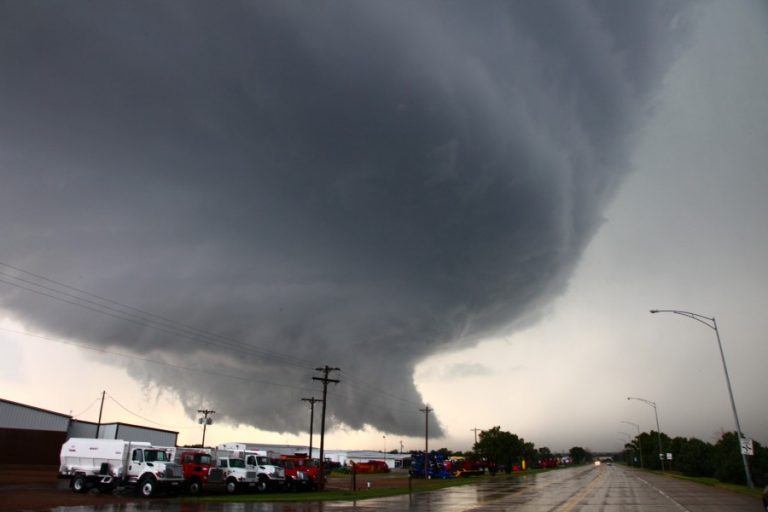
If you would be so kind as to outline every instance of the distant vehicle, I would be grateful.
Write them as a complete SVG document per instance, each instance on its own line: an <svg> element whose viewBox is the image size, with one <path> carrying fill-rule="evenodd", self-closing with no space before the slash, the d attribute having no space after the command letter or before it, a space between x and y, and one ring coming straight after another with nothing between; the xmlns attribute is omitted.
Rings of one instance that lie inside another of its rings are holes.
<svg viewBox="0 0 768 512"><path fill-rule="evenodd" d="M357 462L359 463L352 462L353 470L356 473L386 473L391 471L385 461L371 460L367 461L369 462Z"/></svg>
<svg viewBox="0 0 768 512"><path fill-rule="evenodd" d="M485 468L482 461L469 460L461 456L451 456L445 466L452 472L454 477L465 477L483 475L485 472Z"/></svg>
<svg viewBox="0 0 768 512"><path fill-rule="evenodd" d="M69 478L72 490L77 493L84 493L91 489L96 488L104 492L110 492L118 487L135 487L141 496L150 497L160 488L172 494L178 493L184 480L182 466L172 462L173 455L165 448L155 447L147 442L135 442L120 440L80 438L71 438L62 445L60 456L59 478Z"/></svg>

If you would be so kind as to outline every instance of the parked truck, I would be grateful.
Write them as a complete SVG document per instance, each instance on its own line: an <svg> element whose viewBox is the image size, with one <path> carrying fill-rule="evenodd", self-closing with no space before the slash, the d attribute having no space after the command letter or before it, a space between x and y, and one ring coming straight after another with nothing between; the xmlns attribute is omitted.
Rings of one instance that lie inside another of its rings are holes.
<svg viewBox="0 0 768 512"><path fill-rule="evenodd" d="M179 463L183 467L184 482L184 486L187 492L191 495L198 495L204 487L208 486L209 480L209 472L213 466L213 458L209 450L205 449L182 449L176 452L175 462Z"/></svg>
<svg viewBox="0 0 768 512"><path fill-rule="evenodd" d="M61 446L60 459L59 478L70 478L70 487L74 492L83 493L95 488L103 492L110 492L119 487L135 487L141 496L149 497L161 489L171 494L178 493L184 480L182 466L172 462L172 456L165 448L155 447L147 442L136 442L120 440L80 438L70 438Z"/></svg>
<svg viewBox="0 0 768 512"><path fill-rule="evenodd" d="M274 452L268 452L269 456L274 464L283 468L285 475L285 484L284 489L290 491L302 491L317 490L318 486L319 466L309 459L307 455L298 453L291 455Z"/></svg>
<svg viewBox="0 0 768 512"><path fill-rule="evenodd" d="M208 484L215 486L224 486L226 492L232 494L246 490L255 488L258 482L257 472L246 467L244 454L243 450L232 450L232 443L227 443L218 446L213 452L214 462L214 466L210 469L208 477Z"/></svg>
<svg viewBox="0 0 768 512"><path fill-rule="evenodd" d="M257 492L265 492L269 490L282 490L285 484L285 472L283 468L278 466L273 463L266 450L249 450L246 445L241 443L225 443L219 447L227 449L240 456L244 459L246 468L255 471L257 476L256 488Z"/></svg>

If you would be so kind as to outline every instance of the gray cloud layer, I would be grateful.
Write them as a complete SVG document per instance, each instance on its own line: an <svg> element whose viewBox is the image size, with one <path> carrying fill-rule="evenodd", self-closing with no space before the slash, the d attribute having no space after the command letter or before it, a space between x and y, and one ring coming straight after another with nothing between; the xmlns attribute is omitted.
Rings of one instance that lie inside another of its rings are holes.
<svg viewBox="0 0 768 512"><path fill-rule="evenodd" d="M600 211L625 174L633 134L652 106L653 90L684 39L689 16L683 3L594 1L578 3L227 2L222 4L179 2L7 2L0 5L0 172L1 260L256 348L293 356L292 361L232 349L84 310L0 283L0 305L41 330L253 379L253 383L147 366L144 370L157 384L175 389L191 412L206 400L231 421L288 433L306 429L306 405L298 398L320 390L310 379L313 366L329 364L345 370L329 404L334 423L356 428L369 424L392 433L419 434L424 419L415 408L423 401L413 386L413 365L430 354L467 343L527 318L565 286L568 275L600 221Z"/></svg>

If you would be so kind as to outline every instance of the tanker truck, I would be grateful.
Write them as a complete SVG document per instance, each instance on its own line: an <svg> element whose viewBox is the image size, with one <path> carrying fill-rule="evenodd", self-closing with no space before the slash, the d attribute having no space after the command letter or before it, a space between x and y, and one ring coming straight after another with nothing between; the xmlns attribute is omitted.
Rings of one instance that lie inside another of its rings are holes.
<svg viewBox="0 0 768 512"><path fill-rule="evenodd" d="M62 446L60 454L59 478L69 478L70 488L77 493L83 493L95 488L102 492L111 492L118 487L135 487L139 495L149 498L159 490L164 490L170 494L177 494L181 488L184 478L182 466L172 462L173 455L165 448L152 446L149 442L142 442L106 439L70 438Z"/></svg>

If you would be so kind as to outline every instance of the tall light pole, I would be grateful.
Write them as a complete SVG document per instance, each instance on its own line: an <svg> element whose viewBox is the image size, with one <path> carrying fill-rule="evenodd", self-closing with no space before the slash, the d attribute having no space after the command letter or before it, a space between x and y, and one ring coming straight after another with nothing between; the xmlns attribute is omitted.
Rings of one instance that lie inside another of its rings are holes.
<svg viewBox="0 0 768 512"><path fill-rule="evenodd" d="M656 403L652 401L646 399L635 397L627 397L628 400L636 400L641 401L653 407L654 410L657 428L657 433L659 456L661 467L662 472L664 472L664 455L662 447L657 409Z"/></svg>
<svg viewBox="0 0 768 512"><path fill-rule="evenodd" d="M749 488L755 488L751 476L746 455L741 446L743 436L738 416L726 363L719 332L715 318L691 312L679 310L660 310L652 309L650 313L672 313L687 317L697 321L715 331L717 341L720 353L731 404L737 430L739 439L739 448L744 468L747 484Z"/></svg>
<svg viewBox="0 0 768 512"><path fill-rule="evenodd" d="M625 443L623 447L625 453L629 451L627 447L630 443L631 439L631 435L628 433L621 431L617 431L618 434L625 436L625 438L624 439L618 438L617 439ZM630 445L633 447L633 452L634 450L634 445ZM628 464L631 465L633 464Z"/></svg>
<svg viewBox="0 0 768 512"><path fill-rule="evenodd" d="M639 424L627 421L623 421L621 422L633 426L637 429L638 450L640 457L640 462L641 468L644 468L642 452L642 446L640 438L640 429Z"/></svg>

